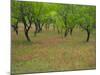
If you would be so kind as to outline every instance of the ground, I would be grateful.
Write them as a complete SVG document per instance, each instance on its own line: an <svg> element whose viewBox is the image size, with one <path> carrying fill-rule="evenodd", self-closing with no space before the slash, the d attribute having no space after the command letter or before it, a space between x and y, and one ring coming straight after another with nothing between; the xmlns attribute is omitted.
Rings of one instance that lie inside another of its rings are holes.
<svg viewBox="0 0 100 75"><path fill-rule="evenodd" d="M80 28L74 29L72 36L68 35L65 39L62 35L57 35L59 34L55 31L50 30L46 31L43 31L36 36L34 36L34 32L32 27L29 33L30 39L31 37L32 42L28 42L25 37L24 34L23 30L23 26L21 26L19 30L19 35L17 36L15 32L12 29L11 33L12 32L11 38L12 37L11 41L12 45L11 47L12 55L12 60L11 67L12 73L16 73L39 72L56 71L63 71L85 69L95 69L96 67L96 42L95 31L91 33L90 40L88 43L84 40L86 40L86 32L79 29Z"/></svg>

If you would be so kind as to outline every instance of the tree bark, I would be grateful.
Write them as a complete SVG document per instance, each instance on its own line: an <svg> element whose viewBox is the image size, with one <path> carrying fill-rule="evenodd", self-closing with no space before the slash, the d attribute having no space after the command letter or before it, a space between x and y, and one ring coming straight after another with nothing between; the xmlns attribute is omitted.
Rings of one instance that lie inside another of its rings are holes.
<svg viewBox="0 0 100 75"><path fill-rule="evenodd" d="M16 27L16 33L18 36L18 24L19 20L17 20Z"/></svg>
<svg viewBox="0 0 100 75"><path fill-rule="evenodd" d="M11 26L16 33L17 36L18 34L18 20L15 25L11 25Z"/></svg>
<svg viewBox="0 0 100 75"><path fill-rule="evenodd" d="M24 11L24 6L22 5L20 5L21 18L21 19L24 25L24 30L25 36L28 42L29 41L30 42L31 41L29 36L28 33L31 27L32 21L32 16L29 15L31 14L26 15L26 13ZM29 26L26 21L25 16L29 17L28 18L29 24Z"/></svg>
<svg viewBox="0 0 100 75"><path fill-rule="evenodd" d="M86 42L89 42L90 36L90 32L91 31L87 30L87 37Z"/></svg>
<svg viewBox="0 0 100 75"><path fill-rule="evenodd" d="M40 28L40 32L42 32L42 29L44 25L44 23L42 23Z"/></svg>
<svg viewBox="0 0 100 75"><path fill-rule="evenodd" d="M18 22L17 20L16 25L15 31L18 36Z"/></svg>
<svg viewBox="0 0 100 75"><path fill-rule="evenodd" d="M18 36L18 25L15 31Z"/></svg>
<svg viewBox="0 0 100 75"><path fill-rule="evenodd" d="M37 26L38 26L38 31L39 33L41 29L40 24L39 22Z"/></svg>
<svg viewBox="0 0 100 75"><path fill-rule="evenodd" d="M25 34L26 38L29 42L31 41L28 34L28 30L25 30Z"/></svg>
<svg viewBox="0 0 100 75"><path fill-rule="evenodd" d="M70 35L72 35L73 29L71 27L70 31Z"/></svg>
<svg viewBox="0 0 100 75"><path fill-rule="evenodd" d="M41 25L39 20L36 20L35 25L35 30L34 34L36 37L36 34L42 31L43 24L42 23Z"/></svg>
<svg viewBox="0 0 100 75"><path fill-rule="evenodd" d="M23 20L24 26L24 30L25 36L28 42L29 41L30 42L31 41L29 36L28 33L31 27L31 25L32 23L29 24L29 27L27 24L24 18Z"/></svg>
<svg viewBox="0 0 100 75"><path fill-rule="evenodd" d="M48 30L47 25L46 23L45 26L46 32Z"/></svg>
<svg viewBox="0 0 100 75"><path fill-rule="evenodd" d="M66 29L64 35L64 37L66 37L68 33L68 29Z"/></svg>
<svg viewBox="0 0 100 75"><path fill-rule="evenodd" d="M31 41L29 36L28 33L31 27L31 23L29 26L24 25L24 31L26 38L29 42Z"/></svg>
<svg viewBox="0 0 100 75"><path fill-rule="evenodd" d="M38 32L38 25L36 21L35 23L35 29L34 33L35 37Z"/></svg>

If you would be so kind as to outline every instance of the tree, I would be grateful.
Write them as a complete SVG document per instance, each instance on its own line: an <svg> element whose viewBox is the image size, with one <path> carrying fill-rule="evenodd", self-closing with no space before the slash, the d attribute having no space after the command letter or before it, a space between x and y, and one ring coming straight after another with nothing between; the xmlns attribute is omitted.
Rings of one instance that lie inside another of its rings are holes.
<svg viewBox="0 0 100 75"><path fill-rule="evenodd" d="M34 2L33 4L32 2L32 11L33 17L33 21L35 25L35 30L34 34L36 35L38 33L42 31L42 29L44 22L43 23L45 12L44 14L45 10L42 3L38 3Z"/></svg>
<svg viewBox="0 0 100 75"><path fill-rule="evenodd" d="M76 8L77 10L77 5L71 5L70 8L70 12L68 13L67 20L68 27L70 34L71 36L72 34L73 30L77 24L76 19L77 21L77 12Z"/></svg>
<svg viewBox="0 0 100 75"><path fill-rule="evenodd" d="M81 28L87 32L87 36L86 41L88 42L90 38L91 31L93 30L93 26L97 23L94 22L96 22L95 17L96 16L95 13L96 11L94 6L85 6L87 7L83 6L79 6L80 10L79 8L79 17L78 22Z"/></svg>
<svg viewBox="0 0 100 75"><path fill-rule="evenodd" d="M14 18L10 18L12 19L11 22L11 26L18 36L18 22L20 22L16 19Z"/></svg>
<svg viewBox="0 0 100 75"><path fill-rule="evenodd" d="M18 6L20 4L14 0L11 0L11 27L13 28L17 35L18 35L18 24L20 20L19 15L20 17L19 12Z"/></svg>
<svg viewBox="0 0 100 75"><path fill-rule="evenodd" d="M72 9L71 6L73 5L61 5L58 10L58 14L60 15L64 25L65 29L64 36L66 37L69 31L70 28L72 32L72 27L68 25L71 25L69 24L70 22L69 20L73 18L74 17L69 17L73 14L70 15L69 13L72 13ZM68 23L68 22L69 22L69 23Z"/></svg>
<svg viewBox="0 0 100 75"><path fill-rule="evenodd" d="M31 27L33 19L32 21L32 16L33 18L32 9L32 4L27 2L22 2L24 3L20 3L20 7L19 8L21 16L22 23L24 24L24 31L26 38L29 42L31 41L29 36L28 33Z"/></svg>

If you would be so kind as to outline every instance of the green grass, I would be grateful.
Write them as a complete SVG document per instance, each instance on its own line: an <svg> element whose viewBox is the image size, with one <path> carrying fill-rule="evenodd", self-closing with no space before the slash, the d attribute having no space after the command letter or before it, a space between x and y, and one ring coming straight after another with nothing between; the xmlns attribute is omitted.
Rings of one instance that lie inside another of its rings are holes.
<svg viewBox="0 0 100 75"><path fill-rule="evenodd" d="M86 38L86 32L82 31L81 31L78 29L74 29L73 34L72 36L69 35L65 38L60 35L57 34L57 32L51 31L44 31L40 33L35 37L32 29L30 30L29 35L32 41L31 43L27 41L24 35L23 28L20 28L19 32L20 31L18 36L16 35L14 31L12 31L12 62L11 67L12 73L20 73L35 72L39 72L56 71L62 71L84 69L95 69L96 67L96 41L95 32L91 34L90 40L87 44L87 42L85 42Z"/></svg>

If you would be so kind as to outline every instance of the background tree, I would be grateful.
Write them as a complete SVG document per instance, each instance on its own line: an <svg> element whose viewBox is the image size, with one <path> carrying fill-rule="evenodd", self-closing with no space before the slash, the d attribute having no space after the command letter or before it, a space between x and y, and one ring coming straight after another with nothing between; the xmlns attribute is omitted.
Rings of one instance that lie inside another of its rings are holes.
<svg viewBox="0 0 100 75"><path fill-rule="evenodd" d="M71 5L60 5L58 11L59 16L60 15L64 25L65 29L64 36L66 37L69 31L68 24L68 13L72 12L71 11L71 7L70 9Z"/></svg>

